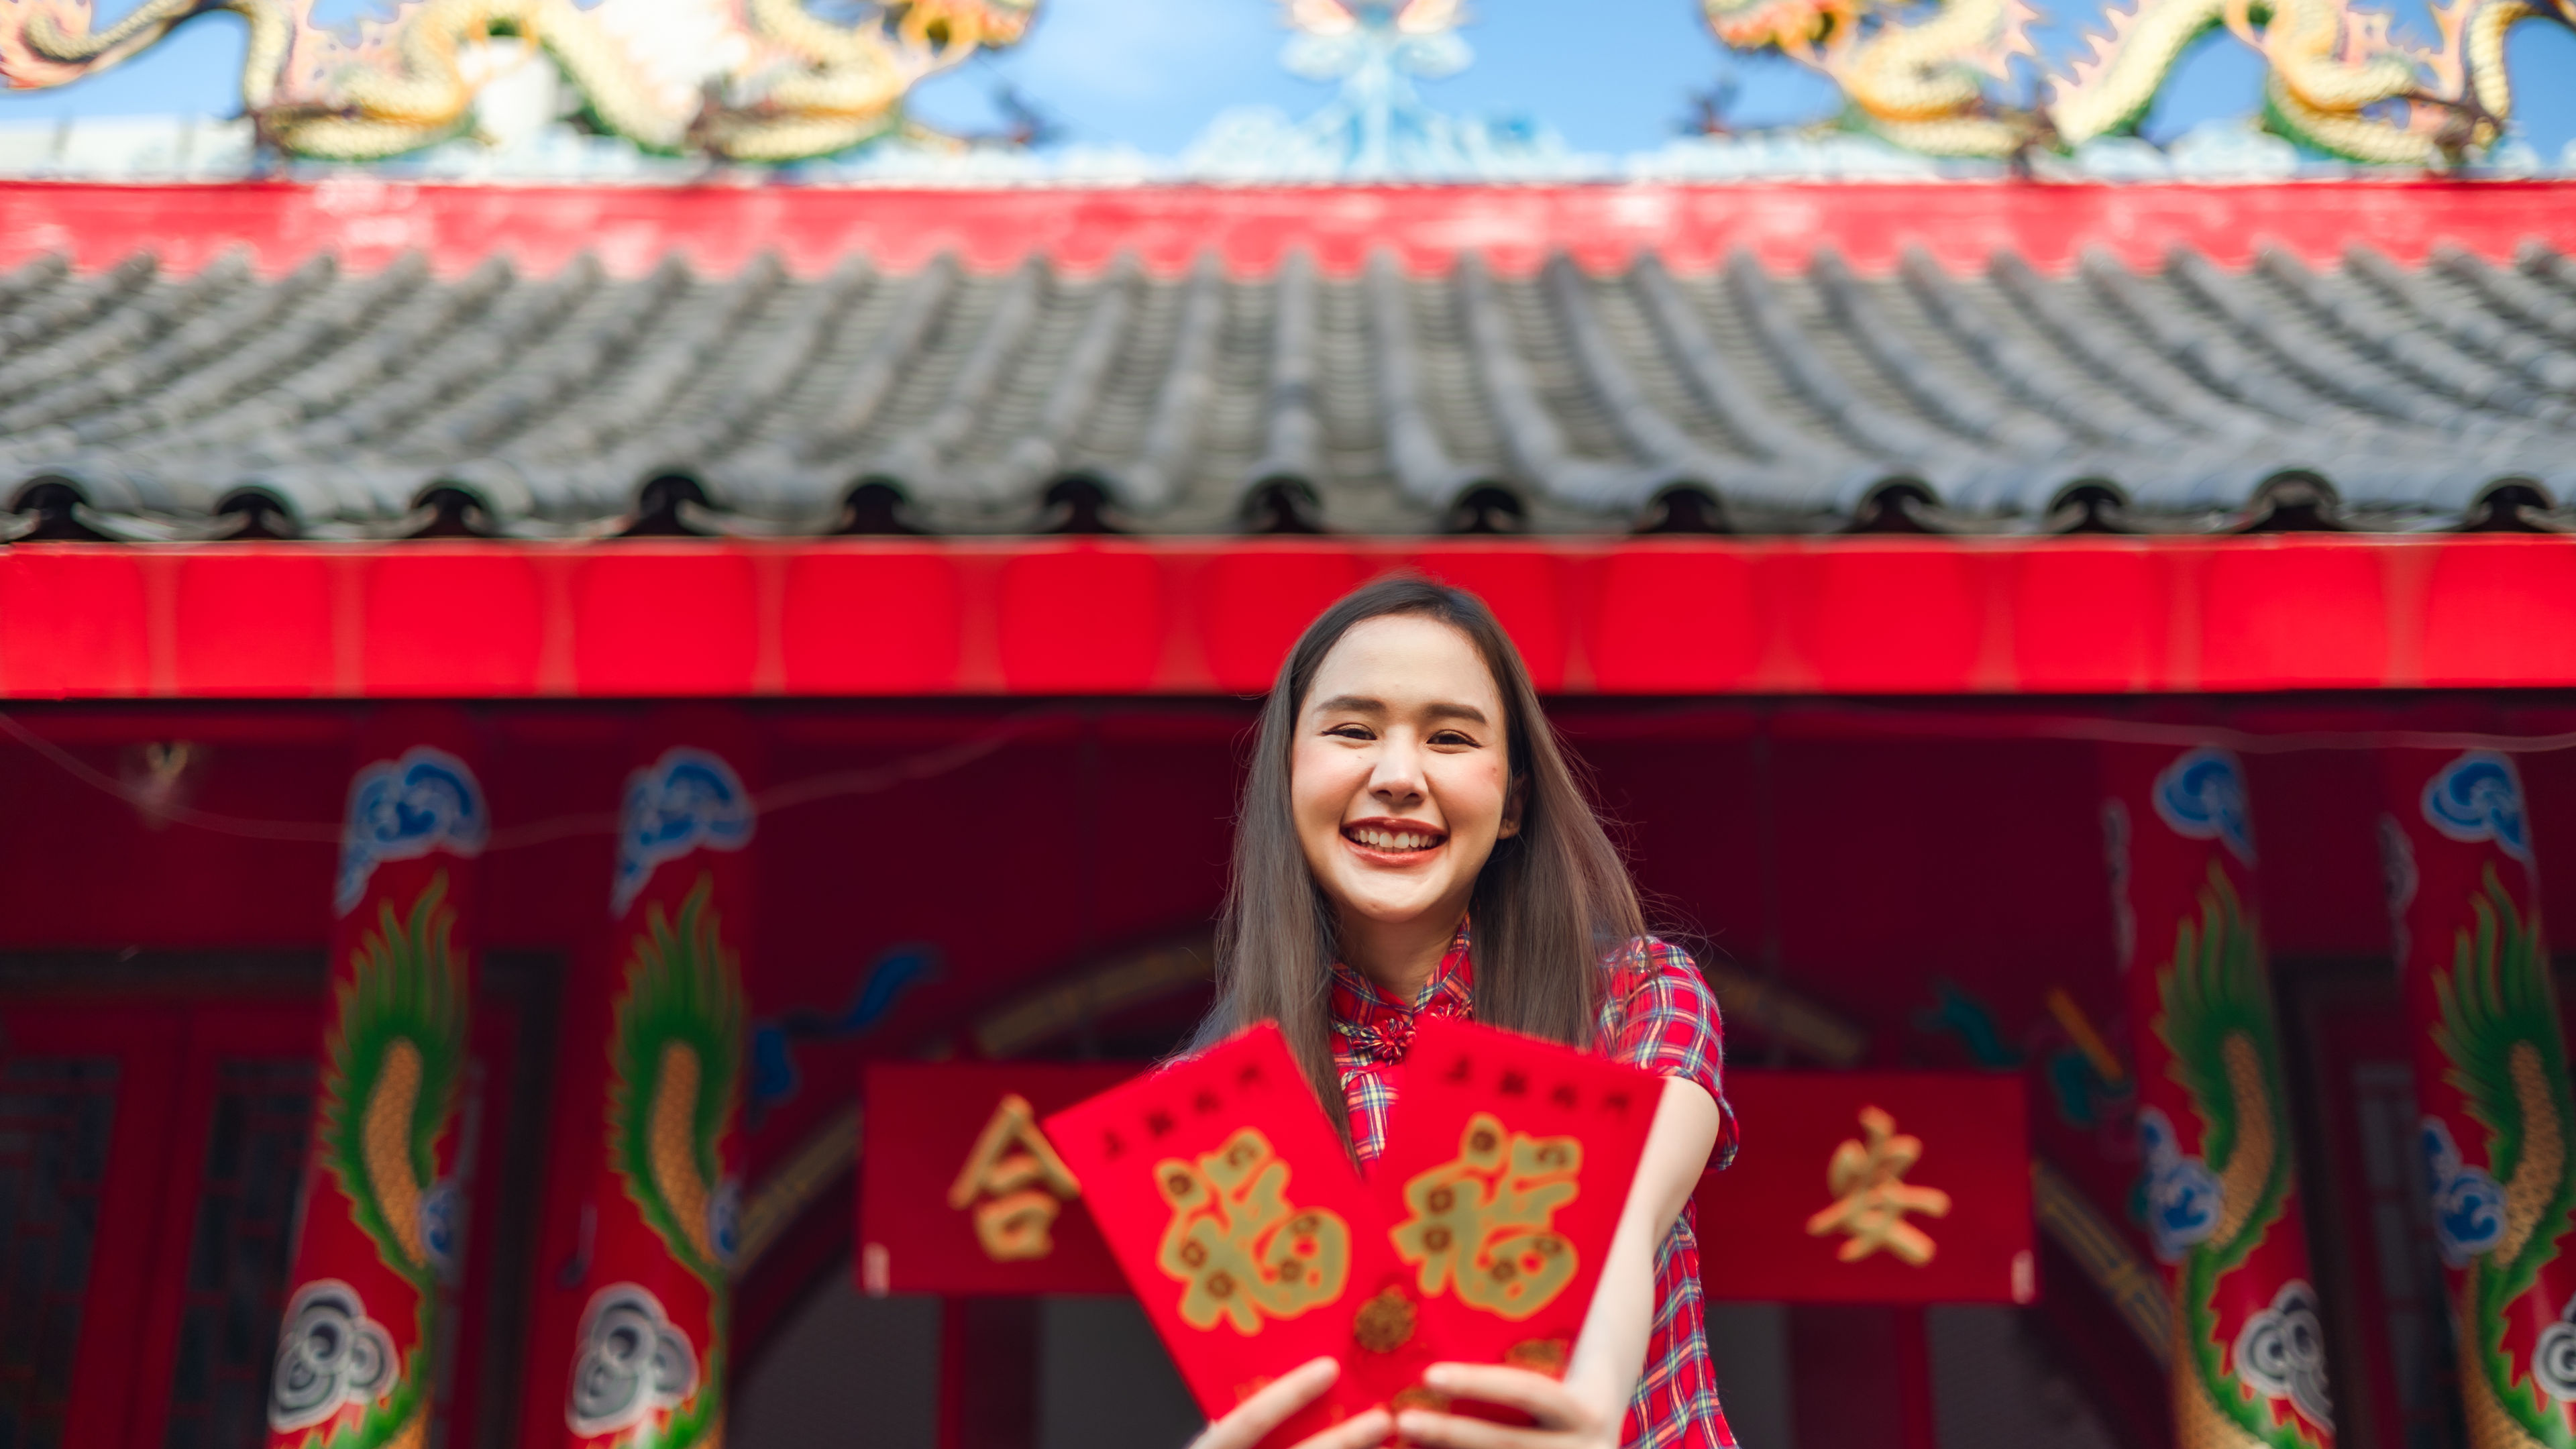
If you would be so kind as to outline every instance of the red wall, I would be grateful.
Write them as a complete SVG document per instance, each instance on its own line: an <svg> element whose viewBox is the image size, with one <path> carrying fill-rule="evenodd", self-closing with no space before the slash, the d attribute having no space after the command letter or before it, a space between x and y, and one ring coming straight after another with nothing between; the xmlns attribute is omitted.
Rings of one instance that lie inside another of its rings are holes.
<svg viewBox="0 0 2576 1449"><path fill-rule="evenodd" d="M1962 1037L1918 1024L1944 979L1985 1005L2006 1045L2026 1049L2059 1041L2039 1002L2047 986L2064 985L2120 1040L2089 746L2060 738L1921 739L1925 729L2026 732L2028 714L1875 716L1810 708L1761 719L1752 709L1573 703L1559 709L1664 921L1721 956L1758 969L1775 957L1786 981L1869 1028L1880 1065L1969 1065ZM935 944L945 968L860 1041L799 1049L808 1090L758 1134L757 1160L783 1148L854 1079L857 1060L953 1032L1023 984L1110 951L1202 929L1221 889L1237 758L1251 722L1246 703L1076 708L773 707L761 710L775 784L910 758L996 728L1019 732L988 756L937 777L772 812L758 835L761 912L751 973L756 1013L842 1010L880 951L908 940ZM304 948L323 945L331 845L243 839L177 823L148 828L137 811L20 744L0 742L0 879L7 882L0 948ZM350 713L338 707L70 708L17 714L96 772L132 774L143 741L188 739L210 753L186 803L203 812L333 830L349 766ZM2355 749L2250 755L2273 948L2282 957L2367 957L2383 949L2369 756ZM486 713L488 786L498 830L609 809L617 795L626 709L513 707ZM605 917L609 838L596 833L487 854L488 940L500 947L569 950ZM2525 756L2541 845L2576 839L2576 758ZM2321 720L2336 729L2399 715L2307 712L2255 719L2268 728ZM2576 868L2550 875L2550 909L2576 916ZM2536 733L2576 719L2529 712L2489 722Z"/></svg>
<svg viewBox="0 0 2576 1449"><path fill-rule="evenodd" d="M2134 728L2133 706L1762 707L1583 700L1556 709L1634 863L1654 917L1712 959L1767 971L1868 1030L1873 1065L1949 1068L1993 1065L1998 1052L2030 1069L2036 1141L2105 1206L2125 1201L2134 1165L2116 1106L2087 1124L2060 1113L2045 1070L2069 1042L2042 1002L2062 986L2115 1046L2132 1035L2115 979L2090 734ZM1244 700L1117 704L757 705L772 790L994 739L990 753L944 773L768 812L756 837L759 905L748 969L756 1018L840 1014L888 947L928 941L944 966L862 1036L797 1044L803 1086L750 1135L753 1180L850 1100L864 1059L922 1052L1028 985L1107 954L1203 931L1222 888L1235 783L1253 712ZM12 715L90 773L133 778L145 741L190 740L204 756L183 804L219 817L299 826L307 841L253 840L180 823L149 827L135 809L25 744L0 740L0 949L319 949L355 714L350 706L36 707ZM2276 958L2368 961L2386 950L2373 822L2380 807L2370 745L2398 729L2576 732L2576 706L2394 702L2160 708L2166 719L2242 727L2262 853L2263 903ZM496 844L483 863L489 945L570 953L605 920L611 844L604 829L513 847L512 833L613 807L637 706L506 706L481 713ZM2114 1401L2156 1406L2143 1363L2087 1293L2055 1281L2046 1300L2056 1335ZM835 1195L780 1249L745 1323L752 1335L839 1249L849 1204ZM2521 757L2544 863L2575 857L2576 755L2555 750ZM2576 915L2576 865L2547 875L2546 910ZM1776 1045L1738 1023L1738 1061L1786 1061ZM1199 1003L1168 1002L1148 1026L1177 1032Z"/></svg>

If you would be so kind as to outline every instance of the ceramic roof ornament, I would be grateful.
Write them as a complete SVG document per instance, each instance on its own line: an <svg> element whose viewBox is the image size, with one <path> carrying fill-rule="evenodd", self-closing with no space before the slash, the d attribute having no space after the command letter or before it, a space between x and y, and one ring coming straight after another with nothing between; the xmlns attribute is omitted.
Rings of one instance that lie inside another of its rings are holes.
<svg viewBox="0 0 2576 1449"><path fill-rule="evenodd" d="M250 27L241 80L243 105L262 141L286 157L371 161L413 153L482 130L482 93L536 50L560 73L585 124L651 153L711 155L733 160L775 162L830 155L896 130L911 87L983 50L1016 44L1035 13L1035 0L902 0L866 5L848 25L826 20L795 0L604 0L587 8L569 0L401 0L391 15L345 31L320 24L295 0L150 0L104 29L95 29L89 0L20 0L0 6L0 75L11 89L45 88L73 82L140 54L189 19L222 10L240 15Z"/></svg>

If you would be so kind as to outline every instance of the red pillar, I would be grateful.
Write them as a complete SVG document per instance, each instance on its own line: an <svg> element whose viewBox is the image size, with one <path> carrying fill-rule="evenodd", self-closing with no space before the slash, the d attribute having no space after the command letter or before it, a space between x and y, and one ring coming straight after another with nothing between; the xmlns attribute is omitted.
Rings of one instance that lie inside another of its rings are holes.
<svg viewBox="0 0 2576 1449"><path fill-rule="evenodd" d="M2255 890L2256 845L2242 767L2222 749L2103 746L2114 894L2136 1041L2141 1151L2149 1232L2174 1297L2177 1340L2170 1380L2177 1443L2187 1446L2331 1446L2333 1435L2322 1331L2299 1211L2285 1080Z"/></svg>
<svg viewBox="0 0 2576 1449"><path fill-rule="evenodd" d="M954 1296L943 1299L935 1449L1034 1449L1037 1440L1038 1380L1041 1372L1040 1303L1036 1297Z"/></svg>
<svg viewBox="0 0 2576 1449"><path fill-rule="evenodd" d="M1874 1304L1790 1304L1787 1319L1790 1410L1798 1449L1921 1449L1935 1434L1930 1409L1928 1347L1917 1332L1909 1344L1902 1309ZM1918 1373L1924 1402L1917 1404Z"/></svg>
<svg viewBox="0 0 2576 1449"><path fill-rule="evenodd" d="M2568 1256L2576 1188L2576 1101L2539 917L2536 862L2517 769L2502 753L2398 749L2383 753L2387 808L2381 828L2400 978L2414 1032L2420 1147L2457 1331L2460 1385L2471 1449L2576 1445L2576 1264Z"/></svg>
<svg viewBox="0 0 2576 1449"><path fill-rule="evenodd" d="M360 767L352 781L334 885L330 1020L322 1050L323 1077L281 1340L270 1381L269 1420L272 1447L347 1442L412 1446L428 1443L441 1400L465 1213L455 1125L467 1075L472 975L472 865L489 835L489 811L473 770L469 724L452 708L408 707L379 711L361 731Z"/></svg>
<svg viewBox="0 0 2576 1449"><path fill-rule="evenodd" d="M745 1018L742 967L750 920L753 760L750 727L737 713L714 707L664 710L648 719L625 790L601 936L569 982L547 1201L549 1253L539 1283L523 1443L529 1447L650 1445L662 1449L721 1443L728 1402L729 1273L739 1215L739 1104Z"/></svg>

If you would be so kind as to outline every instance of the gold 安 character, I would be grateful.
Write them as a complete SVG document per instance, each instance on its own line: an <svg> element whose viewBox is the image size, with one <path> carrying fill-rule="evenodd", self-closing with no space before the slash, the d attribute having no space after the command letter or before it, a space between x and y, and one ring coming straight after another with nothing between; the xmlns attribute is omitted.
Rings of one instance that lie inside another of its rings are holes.
<svg viewBox="0 0 2576 1449"><path fill-rule="evenodd" d="M1805 1231L1818 1236L1839 1230L1848 1236L1837 1251L1838 1262L1852 1263L1884 1249L1912 1267L1926 1266L1938 1250L1933 1239L1906 1219L1909 1212L1944 1217L1953 1205L1946 1191L1907 1184L1902 1178L1921 1158L1924 1144L1914 1135L1898 1133L1893 1116L1872 1104L1858 1114L1867 1140L1846 1140L1838 1146L1828 1165L1828 1187L1837 1199L1810 1217Z"/></svg>

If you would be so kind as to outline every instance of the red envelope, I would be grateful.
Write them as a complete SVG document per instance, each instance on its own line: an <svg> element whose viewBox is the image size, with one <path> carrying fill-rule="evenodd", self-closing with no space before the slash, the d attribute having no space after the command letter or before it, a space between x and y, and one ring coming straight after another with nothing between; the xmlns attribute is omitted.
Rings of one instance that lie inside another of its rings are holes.
<svg viewBox="0 0 2576 1449"><path fill-rule="evenodd" d="M1428 1018L1417 1026L1391 1117L1388 1145L1368 1177L1405 1272L1402 1289L1419 1303L1420 1331L1402 1355L1409 1360L1504 1363L1561 1376L1582 1328L1660 1100L1662 1079L1634 1067L1521 1035L1443 1018ZM1439 1396L1416 1389L1406 1399L1436 1404ZM1499 1412L1462 1405L1461 1411L1502 1418Z"/></svg>
<svg viewBox="0 0 2576 1449"><path fill-rule="evenodd" d="M1318 1355L1351 1361L1356 1314L1372 1289L1401 1275L1377 1208L1275 1026L1263 1022L1186 1062L1152 1073L1047 1118L1043 1129L1079 1182L1094 1219L1193 1392L1213 1419L1268 1383ZM1347 1372L1326 1397L1280 1426L1264 1443L1288 1445L1381 1400L1375 1385Z"/></svg>

